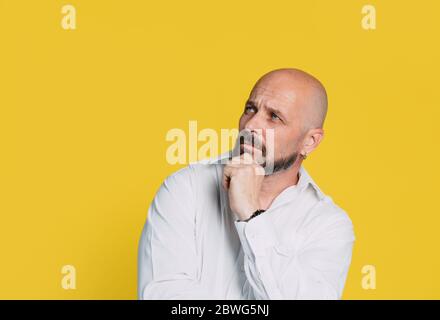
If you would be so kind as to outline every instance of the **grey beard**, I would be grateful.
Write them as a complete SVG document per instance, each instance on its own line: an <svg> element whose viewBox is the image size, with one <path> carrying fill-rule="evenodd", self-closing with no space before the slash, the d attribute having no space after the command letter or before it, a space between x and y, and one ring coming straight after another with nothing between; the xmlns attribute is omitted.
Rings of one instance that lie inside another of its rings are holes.
<svg viewBox="0 0 440 320"><path fill-rule="evenodd" d="M286 169L290 168L295 162L297 160L298 154L299 153L295 152L286 158L283 158L275 161L272 165L268 165L266 161L261 165L264 169L265 171L265 175L268 176ZM240 144L237 144L233 151L231 152L230 153L229 157L230 159L235 156L241 155L246 152L240 148Z"/></svg>
<svg viewBox="0 0 440 320"><path fill-rule="evenodd" d="M277 160L273 163L273 166L268 167L265 162L264 167L266 174L267 175L271 175L280 171L285 170L291 167L295 162L298 156L298 152L294 152L293 154L286 158L284 158Z"/></svg>

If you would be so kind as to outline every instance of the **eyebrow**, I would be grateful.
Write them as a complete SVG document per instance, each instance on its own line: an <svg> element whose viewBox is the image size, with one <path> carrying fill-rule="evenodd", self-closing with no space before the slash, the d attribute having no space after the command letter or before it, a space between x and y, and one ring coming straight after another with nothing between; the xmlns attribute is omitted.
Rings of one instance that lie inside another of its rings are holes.
<svg viewBox="0 0 440 320"><path fill-rule="evenodd" d="M284 114L280 110L275 107L272 107L265 105L265 109L266 109L270 112L272 112L278 115L284 120L286 120L286 118ZM250 104L255 107L257 107L257 104L252 99L248 99L246 102L246 106L248 104Z"/></svg>
<svg viewBox="0 0 440 320"><path fill-rule="evenodd" d="M248 99L245 104L246 107L249 103L250 104L254 106L256 106L256 104L253 100L249 99Z"/></svg>
<svg viewBox="0 0 440 320"><path fill-rule="evenodd" d="M278 115L284 120L286 119L285 115L278 109L274 107L265 106L267 107L265 108L269 111L274 113Z"/></svg>

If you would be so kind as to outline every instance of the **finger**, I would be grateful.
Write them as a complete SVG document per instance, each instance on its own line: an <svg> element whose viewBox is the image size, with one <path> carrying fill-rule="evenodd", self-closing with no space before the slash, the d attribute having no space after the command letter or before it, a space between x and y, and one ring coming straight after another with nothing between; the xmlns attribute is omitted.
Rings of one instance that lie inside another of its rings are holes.
<svg viewBox="0 0 440 320"><path fill-rule="evenodd" d="M229 178L233 176L235 172L239 167L237 167L233 165L225 165L223 169L223 176L224 176Z"/></svg>
<svg viewBox="0 0 440 320"><path fill-rule="evenodd" d="M243 153L242 155L231 158L231 160L227 161L226 164L228 165L235 166L239 166L248 165L257 164L256 160L251 155L247 153Z"/></svg>
<svg viewBox="0 0 440 320"><path fill-rule="evenodd" d="M223 188L226 190L228 190L230 185L230 178L225 176L223 176L222 183Z"/></svg>
<svg viewBox="0 0 440 320"><path fill-rule="evenodd" d="M242 163L246 165L249 165L256 164L256 162L254 158L251 154L247 153L243 153L240 158L242 159Z"/></svg>
<svg viewBox="0 0 440 320"><path fill-rule="evenodd" d="M224 188L227 189L229 188L231 178L237 168L233 166L229 165L225 165L223 170L222 183Z"/></svg>
<svg viewBox="0 0 440 320"><path fill-rule="evenodd" d="M258 175L265 175L266 173L265 169L260 165L255 165L254 170L255 168L255 174Z"/></svg>

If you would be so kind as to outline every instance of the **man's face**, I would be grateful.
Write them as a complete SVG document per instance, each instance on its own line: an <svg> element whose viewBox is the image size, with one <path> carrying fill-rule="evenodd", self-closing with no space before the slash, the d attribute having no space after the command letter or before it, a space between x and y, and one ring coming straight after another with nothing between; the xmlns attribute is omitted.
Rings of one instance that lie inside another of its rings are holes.
<svg viewBox="0 0 440 320"><path fill-rule="evenodd" d="M270 174L290 167L295 161L299 153L299 143L302 136L301 120L296 103L298 103L296 95L292 92L282 93L264 86L256 86L245 105L244 111L240 119L239 125L240 135L236 146L236 150L239 146L240 154L245 153L253 154L255 159L267 169L265 174Z"/></svg>

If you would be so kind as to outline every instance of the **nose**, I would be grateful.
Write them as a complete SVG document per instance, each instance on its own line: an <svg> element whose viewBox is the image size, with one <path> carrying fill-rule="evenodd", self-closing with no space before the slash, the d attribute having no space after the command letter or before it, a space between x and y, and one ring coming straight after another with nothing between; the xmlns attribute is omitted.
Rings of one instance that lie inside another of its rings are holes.
<svg viewBox="0 0 440 320"><path fill-rule="evenodd" d="M246 123L244 127L244 129L251 131L258 129L263 129L262 123L263 124L262 114L259 112L258 112L252 116Z"/></svg>

